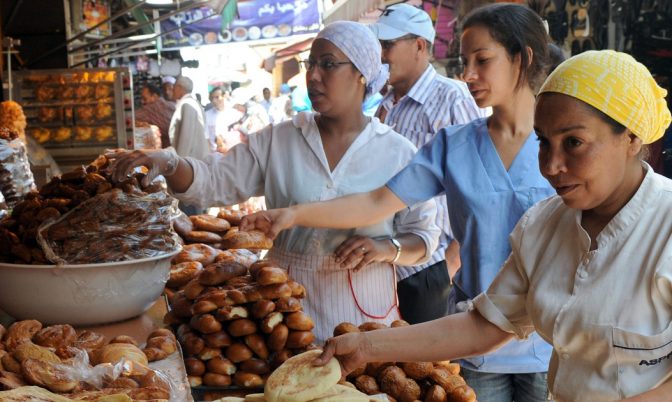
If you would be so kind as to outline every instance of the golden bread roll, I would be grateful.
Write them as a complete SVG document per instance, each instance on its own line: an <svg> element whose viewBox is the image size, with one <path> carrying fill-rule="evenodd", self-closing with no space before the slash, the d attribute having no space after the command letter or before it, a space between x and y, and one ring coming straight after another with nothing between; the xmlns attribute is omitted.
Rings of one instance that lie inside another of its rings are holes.
<svg viewBox="0 0 672 402"><path fill-rule="evenodd" d="M194 230L194 226L192 222L189 217L184 214L180 214L176 217L172 221L173 228L178 235L184 238L186 234Z"/></svg>
<svg viewBox="0 0 672 402"><path fill-rule="evenodd" d="M232 260L240 263L244 265L248 268L254 264L259 258L256 253L246 249L232 249L228 250L222 250L219 252L215 262L218 262L224 260Z"/></svg>
<svg viewBox="0 0 672 402"><path fill-rule="evenodd" d="M399 396L405 388L407 384L406 383L407 377L401 368L392 365L384 368L380 373L378 377L379 386L382 391L392 396L396 399L399 399Z"/></svg>
<svg viewBox="0 0 672 402"><path fill-rule="evenodd" d="M275 311L276 305L273 301L264 299L258 301L253 304L250 310L251 316L256 319L263 319L269 314Z"/></svg>
<svg viewBox="0 0 672 402"><path fill-rule="evenodd" d="M218 218L207 214L198 215L190 216L189 218L192 222L196 230L200 230L210 232L225 232L231 228L231 224L227 220Z"/></svg>
<svg viewBox="0 0 672 402"><path fill-rule="evenodd" d="M408 326L411 324L404 320L396 320L391 323L390 327L395 328L397 327Z"/></svg>
<svg viewBox="0 0 672 402"><path fill-rule="evenodd" d="M257 332L257 326L254 321L244 318L240 318L242 319L237 319L230 322L227 328L228 333L232 336L237 337L241 337L253 334Z"/></svg>
<svg viewBox="0 0 672 402"><path fill-rule="evenodd" d="M231 385L232 381L230 375L225 375L208 372L202 378L203 384L208 386L221 387L226 387Z"/></svg>
<svg viewBox="0 0 672 402"><path fill-rule="evenodd" d="M365 322L358 327L361 332L365 332L375 330L387 328L388 327L384 324L376 322Z"/></svg>
<svg viewBox="0 0 672 402"><path fill-rule="evenodd" d="M286 347L290 349L296 349L303 348L311 344L315 339L314 334L310 331L290 331L287 340Z"/></svg>
<svg viewBox="0 0 672 402"><path fill-rule="evenodd" d="M266 374L270 372L270 367L267 361L265 360L254 358L245 361L240 364L241 371L248 372L260 375Z"/></svg>
<svg viewBox="0 0 672 402"><path fill-rule="evenodd" d="M249 315L247 308L243 306L225 306L218 309L215 314L216 318L220 321L229 321L243 318L247 318Z"/></svg>
<svg viewBox="0 0 672 402"><path fill-rule="evenodd" d="M245 231L246 232L240 231L234 227L229 230L222 238L221 243L223 248L230 249L253 249L257 250L262 249L270 249L273 245L273 241L262 232L257 230Z"/></svg>
<svg viewBox="0 0 672 402"><path fill-rule="evenodd" d="M289 329L299 331L309 331L314 328L314 324L312 320L308 315L301 311L291 313L287 314L285 318L285 323Z"/></svg>
<svg viewBox="0 0 672 402"><path fill-rule="evenodd" d="M198 359L192 357L188 357L184 359L185 367L188 375L193 376L201 376L205 373L206 369L205 363Z"/></svg>
<svg viewBox="0 0 672 402"><path fill-rule="evenodd" d="M302 308L301 303L298 298L290 297L285 297L275 300L276 311L284 313L288 313L300 311Z"/></svg>
<svg viewBox="0 0 672 402"><path fill-rule="evenodd" d="M198 316L193 316L190 322L190 326L200 332L204 334L208 334L217 332L222 330L222 326L220 322L216 320L214 316L210 314L205 314Z"/></svg>
<svg viewBox="0 0 672 402"><path fill-rule="evenodd" d="M137 341L133 338L127 335L119 335L111 339L109 343L126 343L131 344L135 346L139 346L138 345Z"/></svg>
<svg viewBox="0 0 672 402"><path fill-rule="evenodd" d="M37 345L31 342L27 342L20 345L14 349L12 356L17 362L22 363L28 359L30 359L54 363L61 363L61 359L53 352L48 348Z"/></svg>
<svg viewBox="0 0 672 402"><path fill-rule="evenodd" d="M269 355L269 351L267 346L262 335L254 333L245 336L244 343L258 356L263 359L267 359Z"/></svg>
<svg viewBox="0 0 672 402"><path fill-rule="evenodd" d="M369 395L374 395L380 393L380 390L376 381L373 377L366 375L361 375L356 378L354 384L357 389Z"/></svg>
<svg viewBox="0 0 672 402"><path fill-rule="evenodd" d="M202 300L198 301L195 301L191 307L191 313L194 315L198 315L203 314L210 313L218 309L218 305L214 302L207 300Z"/></svg>
<svg viewBox="0 0 672 402"><path fill-rule="evenodd" d="M267 344L270 350L277 352L285 349L286 344L289 333L289 330L287 326L281 323L274 327L267 340Z"/></svg>
<svg viewBox="0 0 672 402"><path fill-rule="evenodd" d="M297 282L290 279L287 283L291 290L291 296L297 298L305 298L307 294L305 287Z"/></svg>
<svg viewBox="0 0 672 402"><path fill-rule="evenodd" d="M143 352L146 356L149 362L152 362L162 360L168 357L169 354L163 350L156 348L148 348L143 348Z"/></svg>
<svg viewBox="0 0 672 402"><path fill-rule="evenodd" d="M424 402L447 402L447 394L445 390L441 386L434 384L426 391L425 395Z"/></svg>
<svg viewBox="0 0 672 402"><path fill-rule="evenodd" d="M180 343L188 355L196 356L200 354L206 347L204 340L197 335L193 333L186 333L184 337L180 339Z"/></svg>
<svg viewBox="0 0 672 402"><path fill-rule="evenodd" d="M234 261L221 261L223 262L214 263L207 265L200 273L198 277L200 284L208 286L214 286L222 284L228 280L235 277L245 275L247 272L247 268L243 265Z"/></svg>
<svg viewBox="0 0 672 402"><path fill-rule="evenodd" d="M222 357L222 350L219 348L212 348L205 346L197 356L200 360L207 361L215 358L219 358Z"/></svg>
<svg viewBox="0 0 672 402"><path fill-rule="evenodd" d="M193 388L196 387L203 385L203 380L202 376L194 376L190 375L187 377L189 384L189 386Z"/></svg>
<svg viewBox="0 0 672 402"><path fill-rule="evenodd" d="M284 319L283 313L278 312L273 312L266 316L262 322L261 327L262 332L268 334L272 333L276 326L282 323Z"/></svg>
<svg viewBox="0 0 672 402"><path fill-rule="evenodd" d="M189 318L193 315L192 310L192 302L185 297L186 292L179 291L174 294L172 299L171 306L171 311L178 317L185 318Z"/></svg>
<svg viewBox="0 0 672 402"><path fill-rule="evenodd" d="M226 357L235 363L239 363L248 360L252 358L253 354L252 350L243 343L234 343L226 349Z"/></svg>
<svg viewBox="0 0 672 402"><path fill-rule="evenodd" d="M280 284L275 284L264 286L260 286L258 289L259 293L263 299L267 299L271 300L293 296L292 295L291 289L287 283L282 283Z"/></svg>
<svg viewBox="0 0 672 402"><path fill-rule="evenodd" d="M397 398L401 402L411 402L415 401L419 399L421 395L421 389L417 382L410 378L407 378L405 381L403 386Z"/></svg>
<svg viewBox="0 0 672 402"><path fill-rule="evenodd" d="M288 280L288 276L287 271L281 268L273 267L264 267L258 270L257 270L254 276L259 284L263 286L267 285L280 284L286 283Z"/></svg>
<svg viewBox="0 0 672 402"><path fill-rule="evenodd" d="M161 337L165 336L173 338L171 339L176 339L175 334L168 328L158 328L150 333L146 339L150 339L156 337Z"/></svg>
<svg viewBox="0 0 672 402"><path fill-rule="evenodd" d="M448 393L448 398L449 397L451 401L460 402L476 402L476 395L473 389L467 385L462 385L457 387Z"/></svg>
<svg viewBox="0 0 672 402"><path fill-rule="evenodd" d="M205 286L201 285L198 280L198 276L193 279L186 284L183 289L185 297L190 300L194 300L205 290Z"/></svg>
<svg viewBox="0 0 672 402"><path fill-rule="evenodd" d="M89 352L102 347L105 343L105 339L103 335L99 333L91 331L85 330L78 334L78 339L74 342L73 346L80 349L83 349Z"/></svg>
<svg viewBox="0 0 672 402"><path fill-rule="evenodd" d="M117 343L115 344L108 344L94 351L92 362L95 364L108 363L115 364L123 359L137 363L147 367L148 361L146 355L138 347L131 344L123 343Z"/></svg>
<svg viewBox="0 0 672 402"><path fill-rule="evenodd" d="M215 357L215 358L208 360L206 365L207 371L218 374L229 375L233 375L237 370L236 366L229 360L223 357Z"/></svg>
<svg viewBox="0 0 672 402"><path fill-rule="evenodd" d="M346 333L359 332L361 332L359 328L353 324L348 322L344 322L339 324L334 328L333 333L334 337L342 335Z"/></svg>
<svg viewBox="0 0 672 402"><path fill-rule="evenodd" d="M214 333L208 334L203 335L203 339L208 347L216 348L220 348L229 346L232 344L232 340L230 336L227 332L222 330Z"/></svg>
<svg viewBox="0 0 672 402"><path fill-rule="evenodd" d="M429 362L404 362L399 365L408 377L416 380L420 380L426 378L431 374L434 369L434 365Z"/></svg>
<svg viewBox="0 0 672 402"><path fill-rule="evenodd" d="M205 244L191 244L183 246L182 250L177 254L172 263L177 263L195 261L199 262L205 266L211 264L215 259L218 253L217 250L210 246Z"/></svg>
<svg viewBox="0 0 672 402"><path fill-rule="evenodd" d="M23 343L30 342L33 336L42 329L42 324L36 320L24 320L20 321L14 322L7 330L3 341L8 351L12 352L15 348Z"/></svg>
<svg viewBox="0 0 672 402"><path fill-rule="evenodd" d="M264 385L264 381L260 375L252 373L241 371L237 371L234 375L234 381L237 386L245 388L258 388Z"/></svg>
<svg viewBox="0 0 672 402"><path fill-rule="evenodd" d="M254 277L256 277L256 274L261 268L266 267L277 267L276 263L272 261L267 259L262 259L264 260L259 260L251 264L249 268L250 274Z"/></svg>
<svg viewBox="0 0 672 402"><path fill-rule="evenodd" d="M325 365L320 367L313 365L315 359L321 355L322 350L314 350L289 358L270 375L265 386L264 395L268 402L289 402L308 401L320 397L337 384L341 376L340 365L334 357Z"/></svg>
<svg viewBox="0 0 672 402"><path fill-rule="evenodd" d="M147 348L155 348L163 351L169 355L177 351L177 346L175 338L170 336L154 336L156 337L149 338L146 345Z"/></svg>
<svg viewBox="0 0 672 402"><path fill-rule="evenodd" d="M73 327L67 324L62 325L54 325L44 328L35 334L32 341L38 345L47 347L58 348L72 345L77 339L77 334Z"/></svg>

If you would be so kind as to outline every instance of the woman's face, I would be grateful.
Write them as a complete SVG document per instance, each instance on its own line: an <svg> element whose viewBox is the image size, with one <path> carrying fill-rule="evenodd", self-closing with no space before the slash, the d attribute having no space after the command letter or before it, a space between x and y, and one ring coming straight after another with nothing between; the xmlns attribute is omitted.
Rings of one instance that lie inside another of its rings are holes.
<svg viewBox="0 0 672 402"><path fill-rule="evenodd" d="M487 28L478 25L467 28L463 33L461 39L461 57L463 65L463 78L478 106L482 108L490 106L494 107L510 101L516 89L520 68L520 59L518 55L512 60L503 46L492 38Z"/></svg>
<svg viewBox="0 0 672 402"><path fill-rule="evenodd" d="M535 130L540 141L539 156L539 166L542 174L552 185L568 207L583 210L618 211L627 201L634 191L632 180L627 180L633 166L639 166L638 154L641 149L641 141L626 131L621 134L615 134L611 127L581 101L567 95L552 93L544 93L538 97L535 114Z"/></svg>
<svg viewBox="0 0 672 402"><path fill-rule="evenodd" d="M324 115L335 115L356 105L361 110L364 93L364 87L360 81L361 75L341 50L329 41L322 39L318 39L313 42L309 57L309 64L313 66L307 66L306 79L308 94L314 109Z"/></svg>

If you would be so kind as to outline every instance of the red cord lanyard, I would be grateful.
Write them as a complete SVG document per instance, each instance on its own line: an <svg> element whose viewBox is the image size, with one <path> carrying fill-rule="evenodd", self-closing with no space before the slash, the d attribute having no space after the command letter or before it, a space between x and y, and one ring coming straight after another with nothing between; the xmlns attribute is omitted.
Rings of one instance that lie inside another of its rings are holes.
<svg viewBox="0 0 672 402"><path fill-rule="evenodd" d="M364 315L369 318L374 319L385 319L394 309L398 307L398 299L396 282L396 269L394 265L392 266L393 272L394 302L386 312L383 316L378 316L370 314L363 309L360 304L355 293L352 283L352 278L351 276L352 270L348 270L348 279L350 290L356 306L359 311Z"/></svg>

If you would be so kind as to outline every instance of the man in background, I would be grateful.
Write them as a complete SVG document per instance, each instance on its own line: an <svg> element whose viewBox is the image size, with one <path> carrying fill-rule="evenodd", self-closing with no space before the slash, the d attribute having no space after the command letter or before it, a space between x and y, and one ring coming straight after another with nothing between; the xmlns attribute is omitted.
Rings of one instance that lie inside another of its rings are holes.
<svg viewBox="0 0 672 402"><path fill-rule="evenodd" d="M477 107L465 84L439 75L430 63L432 45L436 36L430 16L421 9L402 3L387 7L376 23L370 26L381 42L383 63L388 64L390 69L389 83L391 87L383 98L376 114L379 119L410 140L419 149L432 139L442 127L467 123L476 118L484 116L485 112ZM398 294L402 318L413 324L440 318L446 314L450 287L450 277L459 267L459 245L453 240L445 198L436 196L437 208L437 224L442 230L438 247L428 262L420 266L398 267Z"/></svg>
<svg viewBox="0 0 672 402"><path fill-rule="evenodd" d="M174 86L176 82L175 78L171 76L164 76L162 79L162 90L164 99L169 102L175 102L176 100L174 93Z"/></svg>
<svg viewBox="0 0 672 402"><path fill-rule="evenodd" d="M209 96L212 108L205 112L206 130L211 151L225 152L233 146L241 142L240 133L229 128L240 120L243 114L228 104L228 95L222 87L216 87L211 90Z"/></svg>
<svg viewBox="0 0 672 402"><path fill-rule="evenodd" d="M143 106L135 112L135 117L136 121L146 123L157 126L159 130L161 138L161 147L165 148L171 145L169 137L169 129L172 117L175 111L176 106L174 102L169 102L162 98L160 89L151 84L147 84L141 90L141 102Z"/></svg>

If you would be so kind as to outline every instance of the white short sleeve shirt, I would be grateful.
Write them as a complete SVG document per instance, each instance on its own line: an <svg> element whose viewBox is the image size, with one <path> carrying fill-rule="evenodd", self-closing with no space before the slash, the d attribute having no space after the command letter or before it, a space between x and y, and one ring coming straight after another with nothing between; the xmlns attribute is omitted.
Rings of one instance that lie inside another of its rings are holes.
<svg viewBox="0 0 672 402"><path fill-rule="evenodd" d="M591 251L589 235L581 227L581 211L570 209L557 196L541 202L529 210L521 219L511 236L512 252L504 267L487 291L474 300L475 307L484 317L502 329L523 339L535 330L554 347L549 369L549 387L557 401L613 401L645 392L669 380L672 373L672 181L655 173L645 163L646 175L638 191L597 237L598 249Z"/></svg>

